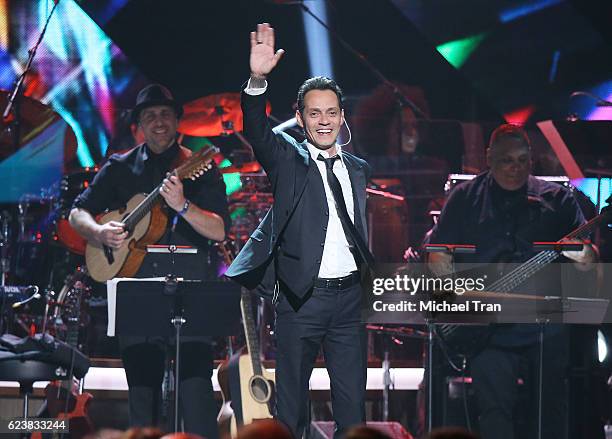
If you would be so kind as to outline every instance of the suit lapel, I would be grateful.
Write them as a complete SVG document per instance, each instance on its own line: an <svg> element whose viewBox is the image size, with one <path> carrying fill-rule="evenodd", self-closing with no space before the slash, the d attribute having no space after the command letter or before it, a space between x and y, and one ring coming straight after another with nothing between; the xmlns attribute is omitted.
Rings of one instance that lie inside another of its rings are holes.
<svg viewBox="0 0 612 439"><path fill-rule="evenodd" d="M303 194L309 179L310 179L314 171L317 171L316 166L312 161L309 153L307 149L305 141L297 145L298 154L296 157L296 162L295 183L293 201L291 211L293 211L301 198Z"/></svg>
<svg viewBox="0 0 612 439"><path fill-rule="evenodd" d="M348 171L349 176L351 183L355 209L355 224L365 241L367 242L367 236L365 212L365 207L366 201L365 197L366 191L366 182L365 173L362 166L350 155L346 153L343 153L343 158Z"/></svg>

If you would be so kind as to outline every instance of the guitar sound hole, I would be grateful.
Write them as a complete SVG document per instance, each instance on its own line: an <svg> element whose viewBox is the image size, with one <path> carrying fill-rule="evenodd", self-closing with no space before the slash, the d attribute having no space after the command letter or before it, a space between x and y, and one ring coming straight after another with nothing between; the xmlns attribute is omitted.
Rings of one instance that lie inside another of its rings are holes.
<svg viewBox="0 0 612 439"><path fill-rule="evenodd" d="M268 382L262 377L258 376L254 376L251 380L250 385L251 394L256 401L264 403L268 401L270 397L270 388Z"/></svg>

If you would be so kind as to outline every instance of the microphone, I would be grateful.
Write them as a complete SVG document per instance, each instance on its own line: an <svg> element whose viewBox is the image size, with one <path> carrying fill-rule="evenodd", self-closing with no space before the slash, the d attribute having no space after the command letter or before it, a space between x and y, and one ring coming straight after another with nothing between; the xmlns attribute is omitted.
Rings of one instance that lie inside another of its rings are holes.
<svg viewBox="0 0 612 439"><path fill-rule="evenodd" d="M37 300L41 298L43 296L39 293L39 289L38 286L33 285L35 286L29 286L26 291L33 291L33 294L28 298L24 300L17 302L12 305L12 309L16 309L36 299Z"/></svg>
<svg viewBox="0 0 612 439"><path fill-rule="evenodd" d="M595 105L598 107L612 107L612 102L610 101L602 100L598 100Z"/></svg>
<svg viewBox="0 0 612 439"><path fill-rule="evenodd" d="M272 131L276 134L289 128L291 128L297 125L297 121L295 117L291 118L286 121L281 123L273 128Z"/></svg>

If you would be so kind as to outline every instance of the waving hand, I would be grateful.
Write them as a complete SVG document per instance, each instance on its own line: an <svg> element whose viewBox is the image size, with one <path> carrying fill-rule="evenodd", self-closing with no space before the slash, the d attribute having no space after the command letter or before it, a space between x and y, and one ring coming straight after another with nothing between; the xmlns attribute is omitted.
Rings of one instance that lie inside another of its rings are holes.
<svg viewBox="0 0 612 439"><path fill-rule="evenodd" d="M275 51L275 46L274 29L267 23L257 24L257 30L250 33L251 52L250 53L250 64L251 76L255 78L264 78L273 70L284 53L284 49L279 49Z"/></svg>

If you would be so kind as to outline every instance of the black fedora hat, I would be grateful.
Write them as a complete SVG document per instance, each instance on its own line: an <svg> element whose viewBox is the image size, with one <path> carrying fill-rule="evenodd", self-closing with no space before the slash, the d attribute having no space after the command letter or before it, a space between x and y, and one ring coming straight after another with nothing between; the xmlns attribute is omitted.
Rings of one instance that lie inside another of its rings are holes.
<svg viewBox="0 0 612 439"><path fill-rule="evenodd" d="M179 119L183 113L183 107L179 103L175 101L173 96L167 88L159 84L150 84L142 89L138 94L136 100L136 105L132 111L131 118L132 123L137 123L141 112L143 109L153 106L164 105L172 107L175 111Z"/></svg>

